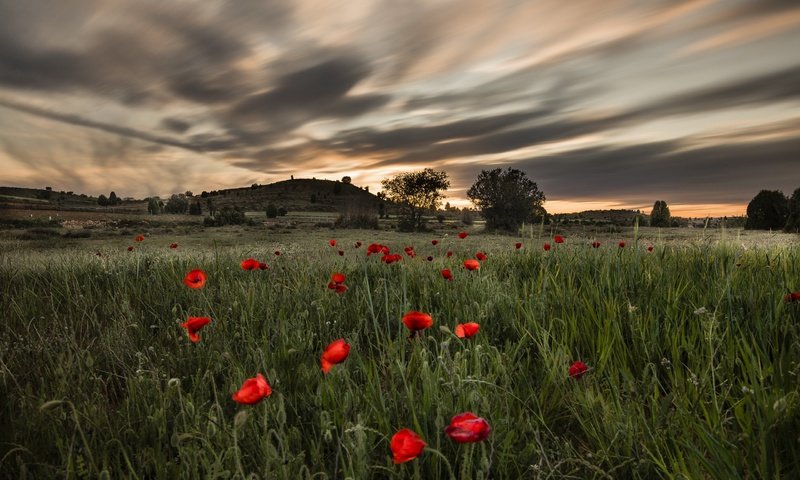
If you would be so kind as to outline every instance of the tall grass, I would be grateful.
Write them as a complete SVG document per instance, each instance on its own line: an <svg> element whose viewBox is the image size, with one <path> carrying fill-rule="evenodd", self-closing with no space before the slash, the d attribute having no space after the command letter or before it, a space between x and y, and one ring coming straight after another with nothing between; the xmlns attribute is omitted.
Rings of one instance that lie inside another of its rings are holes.
<svg viewBox="0 0 800 480"><path fill-rule="evenodd" d="M133 252L107 247L99 258L84 244L44 253L23 246L4 252L0 269L0 475L6 478L478 478L786 478L800 476L800 324L800 306L782 303L787 289L800 289L800 245L743 246L705 241L660 244L649 254L642 239L621 250L613 241L596 250L574 238L546 253L532 243L515 252L513 239L471 236L467 240L447 239L434 248L428 238L379 235L396 250L413 243L418 257L387 266L361 249L352 248L356 233L339 239L345 257L315 237L273 256L274 247L264 241L169 250L150 238ZM452 416L466 410L488 419L494 430L485 443L455 445L442 432ZM404 426L416 431L430 447L420 458L403 465L392 464L388 438ZM255 407L239 406L229 398L244 379L262 371L275 392ZM327 343L343 337L352 345L350 358L323 377L318 358ZM411 308L430 313L437 324L413 341L399 319ZM190 314L212 317L199 345L190 343L180 325ZM195 292L180 284L184 274L195 267L210 275L206 288ZM482 331L474 338L462 341L451 333L458 322L479 321ZM481 248L490 255L479 272L466 272L457 266ZM340 296L325 288L331 272L346 273L349 290ZM238 262L250 256L268 261L270 271L242 272ZM584 360L592 370L578 381L566 373L573 360ZM456 273L453 282L442 280L439 270L448 266Z"/></svg>

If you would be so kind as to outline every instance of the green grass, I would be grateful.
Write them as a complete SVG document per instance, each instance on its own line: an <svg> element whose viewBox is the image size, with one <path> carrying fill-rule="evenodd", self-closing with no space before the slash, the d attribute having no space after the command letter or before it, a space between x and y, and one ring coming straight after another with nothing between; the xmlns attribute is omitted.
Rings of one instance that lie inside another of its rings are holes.
<svg viewBox="0 0 800 480"><path fill-rule="evenodd" d="M722 238L709 232L665 243L651 230L636 242L631 234L604 240L600 250L587 247L591 239L572 236L548 253L541 250L542 239L524 238L525 249L514 251L515 238L479 235L460 240L451 234L433 248L430 235L407 236L383 232L301 232L265 238L262 230L181 237L153 236L127 253L131 239L73 240L65 246L9 240L0 246L0 476L7 478L461 478L788 478L800 476L800 325L800 306L782 303L787 289L800 290L800 246L789 237L761 237L745 244L731 231ZM487 419L494 430L481 444L456 445L442 432L452 416L468 410ZM404 426L417 432L429 445L424 455L404 465L392 464L388 438ZM274 393L256 406L238 406L230 397L246 378L262 372ZM414 244L418 257L388 266L364 255L368 242L388 243L395 252ZM322 348L339 337L352 344L350 357L325 377L318 369ZM436 325L413 342L399 319L411 308L431 313ZM192 345L179 325L190 315L211 316L200 343ZM210 275L206 288L194 292L181 284L185 272L202 267ZM482 331L467 342L451 334L457 322L478 321ZM479 272L467 272L457 266L480 249L490 255ZM349 291L339 296L325 287L334 270L346 274ZM271 265L268 271L244 272L238 262L250 255ZM592 370L577 382L566 371L574 359L586 362ZM438 271L449 266L455 273L453 282L444 282ZM335 250L326 244L331 236L340 242ZM172 240L182 245L176 252L166 247Z"/></svg>

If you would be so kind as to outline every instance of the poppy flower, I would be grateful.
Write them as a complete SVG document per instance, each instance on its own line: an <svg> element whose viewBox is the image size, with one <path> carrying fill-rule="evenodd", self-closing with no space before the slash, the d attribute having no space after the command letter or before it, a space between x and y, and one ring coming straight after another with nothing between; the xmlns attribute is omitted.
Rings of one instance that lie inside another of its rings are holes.
<svg viewBox="0 0 800 480"><path fill-rule="evenodd" d="M487 257L485 253L481 252L477 252L476 255L476 259L478 259L480 261L485 261Z"/></svg>
<svg viewBox="0 0 800 480"><path fill-rule="evenodd" d="M522 243L518 242L516 243L515 244L515 249L519 250L520 249L522 248Z"/></svg>
<svg viewBox="0 0 800 480"><path fill-rule="evenodd" d="M393 454L393 460L395 464L401 464L412 460L418 457L423 451L427 444L414 432L408 429L402 429L393 435L390 442L390 447Z"/></svg>
<svg viewBox="0 0 800 480"><path fill-rule="evenodd" d="M329 282L328 287L330 289L335 290L335 292L340 294L345 292L348 288L346 285L342 284L338 284L333 282Z"/></svg>
<svg viewBox="0 0 800 480"><path fill-rule="evenodd" d="M138 235L133 239L137 242L141 242L145 240L145 237L142 235Z"/></svg>
<svg viewBox="0 0 800 480"><path fill-rule="evenodd" d="M277 249L274 253L275 256L280 256L281 254L282 253L278 250Z"/></svg>
<svg viewBox="0 0 800 480"><path fill-rule="evenodd" d="M652 245L651 245L647 247L647 251L650 252L652 252L654 248L653 247Z"/></svg>
<svg viewBox="0 0 800 480"><path fill-rule="evenodd" d="M269 268L267 264L263 262L259 262L258 264L258 268L261 270L266 270Z"/></svg>
<svg viewBox="0 0 800 480"><path fill-rule="evenodd" d="M483 441L488 437L492 430L490 425L484 418L478 417L469 411L453 416L449 425L445 429L445 433L454 441L460 443L471 443Z"/></svg>
<svg viewBox="0 0 800 480"><path fill-rule="evenodd" d="M238 403L251 405L259 402L264 398L270 396L272 392L271 388L262 374L258 373L255 377L247 379L243 382L242 387L232 395L232 399Z"/></svg>
<svg viewBox="0 0 800 480"><path fill-rule="evenodd" d="M545 251L549 251L551 249L551 245L549 243L545 242L543 246L543 248Z"/></svg>
<svg viewBox="0 0 800 480"><path fill-rule="evenodd" d="M554 238L554 242L558 244L564 243L564 237L560 235L555 235Z"/></svg>
<svg viewBox="0 0 800 480"><path fill-rule="evenodd" d="M345 253L343 250L339 250L338 252L339 256L344 256L344 252Z"/></svg>
<svg viewBox="0 0 800 480"><path fill-rule="evenodd" d="M383 246L381 244L375 243L371 243L367 248L367 256L369 256L374 253L382 253Z"/></svg>
<svg viewBox="0 0 800 480"><path fill-rule="evenodd" d="M624 241L620 241L618 244L619 248L624 248L626 244L625 243Z"/></svg>
<svg viewBox="0 0 800 480"><path fill-rule="evenodd" d="M404 250L407 256L408 256L411 258L415 257L415 253L413 247L408 246L404 248Z"/></svg>
<svg viewBox="0 0 800 480"><path fill-rule="evenodd" d="M396 262L402 260L402 256L399 254L384 254L381 260L387 264L395 263Z"/></svg>
<svg viewBox="0 0 800 480"><path fill-rule="evenodd" d="M584 363L580 361L575 361L569 368L569 376L575 379L581 378L588 370L588 366Z"/></svg>
<svg viewBox="0 0 800 480"><path fill-rule="evenodd" d="M336 284L341 284L345 282L346 278L344 274L337 272L331 275L331 282L335 283Z"/></svg>
<svg viewBox="0 0 800 480"><path fill-rule="evenodd" d="M453 253L452 251L447 251L446 253L446 257L448 258L452 257Z"/></svg>
<svg viewBox="0 0 800 480"><path fill-rule="evenodd" d="M355 244L355 248L360 248L362 246L362 242L360 241L356 241Z"/></svg>
<svg viewBox="0 0 800 480"><path fill-rule="evenodd" d="M199 342L201 340L198 332L204 327L212 320L208 317L194 317L190 316L181 326L187 330L188 336L191 341L195 343Z"/></svg>
<svg viewBox="0 0 800 480"><path fill-rule="evenodd" d="M795 292L784 295L784 301L787 303L796 302L800 302L800 291Z"/></svg>
<svg viewBox="0 0 800 480"><path fill-rule="evenodd" d="M475 322L467 322L469 323L459 324L455 327L455 333L457 337L462 338L470 338L477 334L480 328L479 324Z"/></svg>
<svg viewBox="0 0 800 480"><path fill-rule="evenodd" d="M412 331L412 337L416 332L430 328L433 324L432 317L428 314L418 311L412 311L414 310L408 312L403 316L402 321L408 329Z"/></svg>
<svg viewBox="0 0 800 480"><path fill-rule="evenodd" d="M449 281L452 281L453 277L452 273L450 269L444 269L440 271L443 278Z"/></svg>
<svg viewBox="0 0 800 480"><path fill-rule="evenodd" d="M128 246L127 248L127 252L128 251L130 252L134 250L134 247L132 246Z"/></svg>
<svg viewBox="0 0 800 480"><path fill-rule="evenodd" d="M594 248L599 248L601 244L599 241L595 241L590 245Z"/></svg>
<svg viewBox="0 0 800 480"><path fill-rule="evenodd" d="M328 242L331 247L335 247L337 243L335 239L330 239L329 242Z"/></svg>
<svg viewBox="0 0 800 480"><path fill-rule="evenodd" d="M433 256L429 256L425 259L427 259L428 262L429 260L429 262L434 260Z"/></svg>
<svg viewBox="0 0 800 480"><path fill-rule="evenodd" d="M207 276L205 272L199 269L195 269L186 274L183 283L190 288L197 289L202 288L206 282Z"/></svg>
<svg viewBox="0 0 800 480"><path fill-rule="evenodd" d="M171 243L170 246L171 249L176 249L178 248L178 244L176 243Z"/></svg>
<svg viewBox="0 0 800 480"><path fill-rule="evenodd" d="M249 259L246 259L241 262L241 266L242 270L246 270L247 271L251 270L255 270L259 268L259 262L256 260L252 258L247 258Z"/></svg>
<svg viewBox="0 0 800 480"><path fill-rule="evenodd" d="M458 234L458 236L461 240L462 239L466 238L468 235L468 233L463 231Z"/></svg>
<svg viewBox="0 0 800 480"><path fill-rule="evenodd" d="M472 271L480 269L480 264L478 260L472 259L468 259L463 262L463 266L468 270Z"/></svg>
<svg viewBox="0 0 800 480"><path fill-rule="evenodd" d="M321 355L321 369L326 374L329 372L333 365L341 363L348 358L350 350L350 345L343 339L338 339L329 344Z"/></svg>
<svg viewBox="0 0 800 480"><path fill-rule="evenodd" d="M435 239L431 241L432 245L434 245L434 246L438 245L439 241L436 239Z"/></svg>

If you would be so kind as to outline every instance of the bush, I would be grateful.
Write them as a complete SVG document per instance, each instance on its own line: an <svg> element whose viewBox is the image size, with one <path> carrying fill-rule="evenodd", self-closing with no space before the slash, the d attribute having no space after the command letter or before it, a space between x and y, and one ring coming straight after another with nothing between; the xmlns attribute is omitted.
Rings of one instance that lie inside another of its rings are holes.
<svg viewBox="0 0 800 480"><path fill-rule="evenodd" d="M378 229L378 216L372 213L361 212L359 213L348 213L340 214L332 225L337 228L366 229Z"/></svg>
<svg viewBox="0 0 800 480"><path fill-rule="evenodd" d="M234 225L238 225L247 223L247 220L243 211L237 208L233 208L228 206L225 206L217 212L216 217L205 217L203 222L205 226L215 226Z"/></svg>
<svg viewBox="0 0 800 480"><path fill-rule="evenodd" d="M276 206L271 203L267 205L266 210L266 217L269 218L276 218L278 215L278 210Z"/></svg>
<svg viewBox="0 0 800 480"><path fill-rule="evenodd" d="M463 210L462 216L461 220L463 224L469 226L473 225L474 221L474 217L471 211L467 210Z"/></svg>

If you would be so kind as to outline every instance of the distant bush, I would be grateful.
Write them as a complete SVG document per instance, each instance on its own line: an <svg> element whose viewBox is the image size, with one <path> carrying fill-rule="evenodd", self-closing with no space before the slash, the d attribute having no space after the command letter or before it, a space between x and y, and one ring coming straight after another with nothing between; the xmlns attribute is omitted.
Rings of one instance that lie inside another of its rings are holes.
<svg viewBox="0 0 800 480"><path fill-rule="evenodd" d="M332 226L338 228L367 229L378 229L378 218L375 213L361 212L354 213L348 212L339 215Z"/></svg>
<svg viewBox="0 0 800 480"><path fill-rule="evenodd" d="M276 206L271 203L267 205L266 210L266 217L269 218L276 218L278 215L278 210Z"/></svg>
<svg viewBox="0 0 800 480"><path fill-rule="evenodd" d="M226 206L217 211L215 217L205 217L202 223L206 226L242 225L248 222L243 211L237 208Z"/></svg>
<svg viewBox="0 0 800 480"><path fill-rule="evenodd" d="M474 221L474 217L471 211L465 209L462 214L461 222L465 225L469 226L473 225Z"/></svg>

